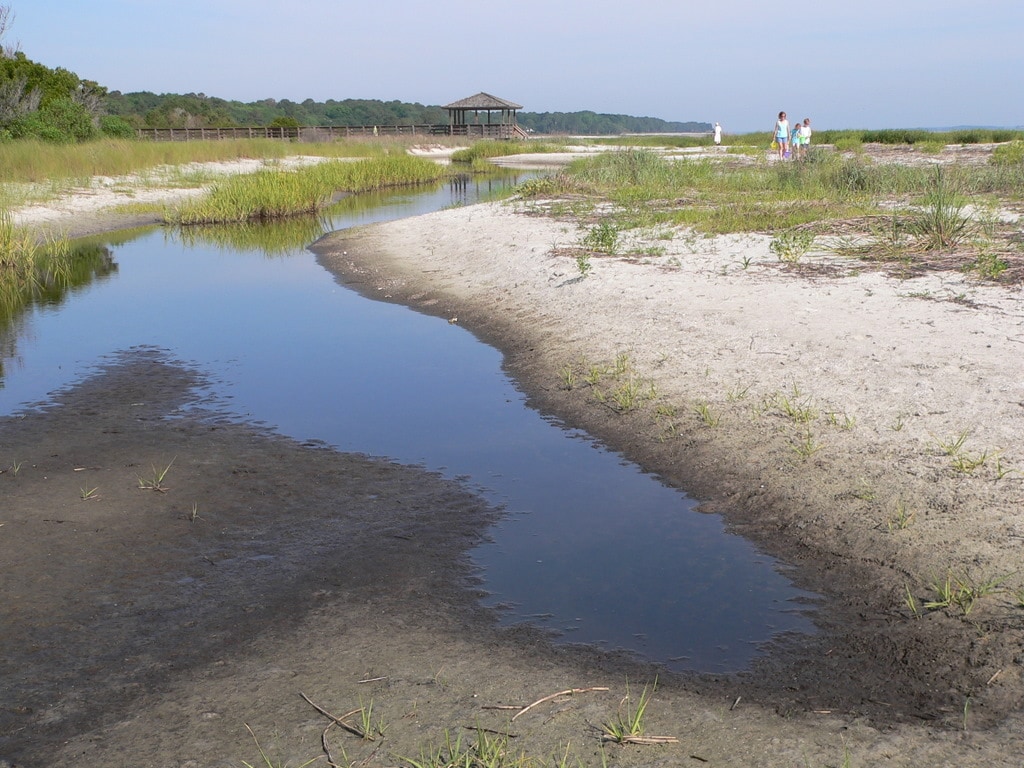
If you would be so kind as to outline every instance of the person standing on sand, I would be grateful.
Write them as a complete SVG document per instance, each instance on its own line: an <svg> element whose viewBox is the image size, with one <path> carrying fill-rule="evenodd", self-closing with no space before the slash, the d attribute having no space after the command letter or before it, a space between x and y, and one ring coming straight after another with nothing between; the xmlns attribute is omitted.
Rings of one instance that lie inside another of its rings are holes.
<svg viewBox="0 0 1024 768"><path fill-rule="evenodd" d="M713 140L716 147L721 145L722 137L722 128L718 122L716 122L714 128L714 135Z"/></svg>
<svg viewBox="0 0 1024 768"><path fill-rule="evenodd" d="M778 146L778 158L781 160L785 158L789 151L789 124L785 111L780 111L774 130L774 139Z"/></svg>
<svg viewBox="0 0 1024 768"><path fill-rule="evenodd" d="M810 145L812 132L809 118L805 118L799 128L800 134L800 149L801 159L805 156L807 148Z"/></svg>

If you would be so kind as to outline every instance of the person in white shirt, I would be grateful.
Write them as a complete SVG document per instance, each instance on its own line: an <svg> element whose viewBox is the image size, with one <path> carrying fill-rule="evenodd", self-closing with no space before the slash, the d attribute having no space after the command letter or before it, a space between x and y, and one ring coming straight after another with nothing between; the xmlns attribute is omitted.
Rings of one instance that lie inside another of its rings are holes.
<svg viewBox="0 0 1024 768"><path fill-rule="evenodd" d="M812 132L809 118L805 118L799 128L800 142L800 157L803 158L805 156L807 148L810 145Z"/></svg>
<svg viewBox="0 0 1024 768"><path fill-rule="evenodd" d="M722 129L719 123L716 121L714 128L714 135L713 139L715 146L720 146L722 139Z"/></svg>

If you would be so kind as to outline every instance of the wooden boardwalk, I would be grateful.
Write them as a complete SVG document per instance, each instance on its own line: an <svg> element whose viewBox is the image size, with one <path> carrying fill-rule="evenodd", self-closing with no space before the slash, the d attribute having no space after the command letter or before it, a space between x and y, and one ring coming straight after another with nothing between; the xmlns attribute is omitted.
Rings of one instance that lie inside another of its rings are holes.
<svg viewBox="0 0 1024 768"><path fill-rule="evenodd" d="M526 133L517 125L497 125L479 124L457 125L436 125L423 124L417 125L329 126L281 127L268 126L254 127L174 128L136 128L137 139L159 141L194 141L262 138L306 142L328 142L339 139L371 137L404 136L464 136L470 138L490 138L499 139L526 138Z"/></svg>

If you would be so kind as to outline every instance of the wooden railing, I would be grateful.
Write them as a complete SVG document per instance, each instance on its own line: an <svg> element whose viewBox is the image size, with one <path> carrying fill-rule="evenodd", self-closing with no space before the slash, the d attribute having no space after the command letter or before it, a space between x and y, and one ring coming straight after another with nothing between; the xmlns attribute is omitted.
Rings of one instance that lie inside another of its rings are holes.
<svg viewBox="0 0 1024 768"><path fill-rule="evenodd" d="M322 126L286 127L267 126L255 127L169 128L136 128L137 138L158 141L185 141L262 138L311 142L328 142L340 138L386 136L458 136L507 139L523 133L517 125L476 124L458 125L435 125L422 124L418 125Z"/></svg>

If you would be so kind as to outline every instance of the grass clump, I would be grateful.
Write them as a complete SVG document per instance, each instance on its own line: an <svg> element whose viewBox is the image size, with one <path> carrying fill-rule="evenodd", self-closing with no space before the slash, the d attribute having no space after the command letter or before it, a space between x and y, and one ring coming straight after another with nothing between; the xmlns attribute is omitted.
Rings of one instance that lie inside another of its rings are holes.
<svg viewBox="0 0 1024 768"><path fill-rule="evenodd" d="M993 594L1001 589L1004 579L999 577L979 581L964 575L955 575L950 571L943 577L932 579L929 586L934 595L933 599L923 603L924 608L931 610L954 608L958 609L965 617L969 615L977 602L981 599Z"/></svg>
<svg viewBox="0 0 1024 768"><path fill-rule="evenodd" d="M164 485L164 481L175 459L172 459L163 469L159 469L153 464L151 474L144 478L138 477L139 489L150 490L163 493L169 489Z"/></svg>

